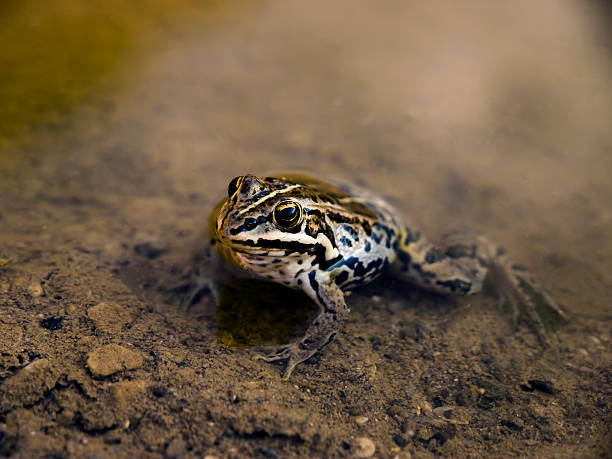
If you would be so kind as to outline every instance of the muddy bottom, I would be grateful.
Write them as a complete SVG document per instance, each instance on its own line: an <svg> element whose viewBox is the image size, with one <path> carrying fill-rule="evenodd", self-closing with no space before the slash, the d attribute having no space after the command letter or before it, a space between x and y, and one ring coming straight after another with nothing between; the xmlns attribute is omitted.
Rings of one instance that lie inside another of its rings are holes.
<svg viewBox="0 0 612 459"><path fill-rule="evenodd" d="M612 91L608 51L586 34L569 3L552 11L536 11L518 27L533 48L514 43L515 26L504 28L508 11L479 10L451 14L443 7L396 4L388 11L339 3L335 6L271 2L224 19L224 23L170 34L165 44L126 64L115 85L66 115L60 125L36 128L27 147L13 145L0 174L0 457L414 457L455 456L601 457L610 455L612 244L610 202ZM190 278L214 269L206 256L207 216L235 175L306 169L312 175L363 184L389 199L434 241L451 226L469 226L483 232L531 270L567 311L571 321L550 334L551 346L544 346L526 324L513 325L491 291L459 301L384 277L346 297L351 313L336 340L281 381L282 366L253 359L306 327L314 306L299 293L249 284L232 283L218 307L206 291L190 309L183 306ZM471 22L472 12L488 20Z"/></svg>

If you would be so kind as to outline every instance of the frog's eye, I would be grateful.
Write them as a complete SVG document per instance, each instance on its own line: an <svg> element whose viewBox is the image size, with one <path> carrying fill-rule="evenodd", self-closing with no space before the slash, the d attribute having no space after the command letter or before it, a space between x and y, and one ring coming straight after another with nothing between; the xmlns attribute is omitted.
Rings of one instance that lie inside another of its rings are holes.
<svg viewBox="0 0 612 459"><path fill-rule="evenodd" d="M279 202L274 209L273 214L273 218L274 224L280 228L286 229L290 229L300 224L303 218L302 208L300 204L294 201L286 199Z"/></svg>
<svg viewBox="0 0 612 459"><path fill-rule="evenodd" d="M228 186L228 195L229 199L233 199L232 198L238 191L243 181L243 176L238 176L231 180Z"/></svg>

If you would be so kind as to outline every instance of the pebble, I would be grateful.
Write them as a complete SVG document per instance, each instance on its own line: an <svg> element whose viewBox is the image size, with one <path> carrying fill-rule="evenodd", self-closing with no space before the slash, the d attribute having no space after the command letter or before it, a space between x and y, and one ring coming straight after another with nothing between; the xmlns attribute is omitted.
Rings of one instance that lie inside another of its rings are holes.
<svg viewBox="0 0 612 459"><path fill-rule="evenodd" d="M89 353L87 359L87 365L93 375L97 377L101 377L108 376L123 370L129 370L141 368L143 364L143 358L139 353L125 348L116 344L109 344L98 347Z"/></svg>
<svg viewBox="0 0 612 459"><path fill-rule="evenodd" d="M372 440L366 437L356 437L351 443L350 450L352 457L357 458L367 458L373 456L376 450L376 448Z"/></svg>
<svg viewBox="0 0 612 459"><path fill-rule="evenodd" d="M363 425L369 421L369 418L365 416L356 416L354 420L356 424L361 425Z"/></svg>
<svg viewBox="0 0 612 459"><path fill-rule="evenodd" d="M28 293L33 297L36 298L42 296L44 292L42 287L40 283L34 283L30 284L27 288Z"/></svg>
<svg viewBox="0 0 612 459"><path fill-rule="evenodd" d="M408 451L403 451L395 455L393 459L411 459L412 457L411 453Z"/></svg>
<svg viewBox="0 0 612 459"><path fill-rule="evenodd" d="M601 340L598 337L594 336L589 336L588 338L591 343L596 345L600 345L601 344Z"/></svg>

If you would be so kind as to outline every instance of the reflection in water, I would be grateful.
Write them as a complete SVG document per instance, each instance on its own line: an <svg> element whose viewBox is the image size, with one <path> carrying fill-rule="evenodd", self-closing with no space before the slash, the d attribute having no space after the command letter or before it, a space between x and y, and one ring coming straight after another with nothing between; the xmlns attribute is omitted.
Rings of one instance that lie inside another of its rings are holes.
<svg viewBox="0 0 612 459"><path fill-rule="evenodd" d="M241 348L264 343L283 344L287 343L290 339L307 320L313 309L314 304L303 292L288 288L275 283L254 279L232 279L224 288L221 294L220 303L217 308L217 327L219 340L224 346L232 348Z"/></svg>

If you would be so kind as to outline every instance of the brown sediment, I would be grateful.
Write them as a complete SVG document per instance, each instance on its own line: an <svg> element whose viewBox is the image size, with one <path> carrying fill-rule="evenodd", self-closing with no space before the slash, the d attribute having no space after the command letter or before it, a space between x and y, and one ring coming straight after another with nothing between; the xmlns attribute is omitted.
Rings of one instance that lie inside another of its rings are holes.
<svg viewBox="0 0 612 459"><path fill-rule="evenodd" d="M17 162L0 179L0 456L123 457L349 457L358 453L384 457L478 456L593 457L609 455L611 342L610 313L612 245L610 241L612 80L609 76L609 54L586 15L569 1L546 7L531 5L530 14L476 0L471 8L451 11L446 3L396 4L390 10L342 1L329 3L271 2L227 20L223 28L210 23L200 28L168 24L166 45L147 51L146 59L123 63L114 83L92 100L77 105L52 128L39 127L25 151L9 140L1 144ZM188 292L174 288L198 273L208 275L215 269L205 260L207 216L235 175L285 169L363 184L388 198L432 240L451 226L470 226L485 233L535 274L568 313L569 323L559 328L546 349L523 323L515 329L491 294L455 302L385 278L346 297L351 313L334 343L295 370L289 383L280 380L281 367L254 360L260 342L282 342L304 325L313 307L301 296L255 284L226 293L218 309L207 292L188 311L180 306ZM24 113L20 123L29 126L31 118Z"/></svg>

